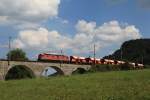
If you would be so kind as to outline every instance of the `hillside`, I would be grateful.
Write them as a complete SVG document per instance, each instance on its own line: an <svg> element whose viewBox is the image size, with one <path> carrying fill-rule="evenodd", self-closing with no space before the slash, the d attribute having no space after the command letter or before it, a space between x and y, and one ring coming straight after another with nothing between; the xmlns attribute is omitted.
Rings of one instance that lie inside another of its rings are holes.
<svg viewBox="0 0 150 100"><path fill-rule="evenodd" d="M121 60L121 53L122 55L122 59L126 61L130 61L135 62L142 63L150 65L150 39L139 39L135 40L131 40L124 43L122 45L120 49L115 51L112 55L109 55L103 58L111 59L114 59ZM122 54L121 52L122 50Z"/></svg>
<svg viewBox="0 0 150 100"><path fill-rule="evenodd" d="M149 74L150 72L149 68L144 70L120 71L113 72L97 73L92 73L81 75L77 75L65 77L63 75L62 77L58 76L59 77L42 78L29 80L29 79L24 80L4 81L0 81L0 100L150 100L150 78Z"/></svg>

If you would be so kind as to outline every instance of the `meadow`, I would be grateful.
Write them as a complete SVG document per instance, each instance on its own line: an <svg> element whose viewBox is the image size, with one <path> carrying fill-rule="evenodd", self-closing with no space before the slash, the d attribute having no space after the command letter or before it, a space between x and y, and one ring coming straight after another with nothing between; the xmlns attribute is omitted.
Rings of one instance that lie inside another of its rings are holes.
<svg viewBox="0 0 150 100"><path fill-rule="evenodd" d="M150 100L150 69L145 69L143 70L137 70L121 71L103 72L89 73L81 75L63 76L52 77L46 78L40 78L30 79L18 80L4 81L0 81L0 100Z"/></svg>

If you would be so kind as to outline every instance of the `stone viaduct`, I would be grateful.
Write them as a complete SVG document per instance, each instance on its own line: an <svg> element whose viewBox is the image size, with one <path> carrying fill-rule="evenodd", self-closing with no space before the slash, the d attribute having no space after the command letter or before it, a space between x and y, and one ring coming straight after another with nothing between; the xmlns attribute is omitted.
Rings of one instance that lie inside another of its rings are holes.
<svg viewBox="0 0 150 100"><path fill-rule="evenodd" d="M19 65L24 66L29 69L31 70L35 77L40 77L42 76L42 72L43 72L45 68L50 67L55 69L56 71L61 72L65 75L71 75L73 71L77 70L77 68L81 68L85 70L90 70L88 69L92 66L90 65L84 65L68 64L53 63L37 62L32 61L34 62L26 62L14 61L10 61L9 67L8 65L8 61L0 61L0 80L4 80L6 75L7 75L8 71L16 66L21 66Z"/></svg>

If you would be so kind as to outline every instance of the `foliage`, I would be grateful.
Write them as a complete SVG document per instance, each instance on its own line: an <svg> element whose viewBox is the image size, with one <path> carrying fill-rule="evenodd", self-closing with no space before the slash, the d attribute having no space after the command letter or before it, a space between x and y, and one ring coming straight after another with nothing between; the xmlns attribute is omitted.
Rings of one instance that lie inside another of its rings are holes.
<svg viewBox="0 0 150 100"><path fill-rule="evenodd" d="M112 71L125 70L129 70L134 69L133 66L128 63L124 63L126 64L117 65L113 65L105 64L107 65L103 64L105 65L99 64L101 65L92 66L90 70L88 71L90 72L94 72L101 71L99 72Z"/></svg>
<svg viewBox="0 0 150 100"><path fill-rule="evenodd" d="M150 65L145 65L144 68L149 69L150 69Z"/></svg>
<svg viewBox="0 0 150 100"><path fill-rule="evenodd" d="M129 70L134 69L134 66L130 64L127 62L126 63L119 65L118 66L120 70Z"/></svg>
<svg viewBox="0 0 150 100"><path fill-rule="evenodd" d="M30 78L34 78L34 75L32 71L28 68L25 66L19 65L14 67L13 67L8 71L6 75L5 80L19 79Z"/></svg>
<svg viewBox="0 0 150 100"><path fill-rule="evenodd" d="M139 39L135 40L131 40L124 43L122 45L120 49L116 51L111 55L109 55L103 58L111 59L122 60L121 57L121 52L122 50L122 54L123 60L132 62L141 63L147 64L150 65L150 39Z"/></svg>
<svg viewBox="0 0 150 100"><path fill-rule="evenodd" d="M97 73L91 73L82 75L78 75L58 77L42 78L34 79L30 80L30 79L21 80L17 81L18 80L8 81L0 81L0 94L1 100L150 100L150 74L149 76L150 70L148 69L146 70L136 70L111 72Z"/></svg>
<svg viewBox="0 0 150 100"><path fill-rule="evenodd" d="M89 72L93 72L100 71L102 72L106 71L110 71L110 67L111 67L113 66L105 65L95 65L94 67L94 65L90 68Z"/></svg>
<svg viewBox="0 0 150 100"><path fill-rule="evenodd" d="M16 61L27 61L29 59L26 57L26 53L21 49L13 49L15 50L11 50L7 55L7 59L11 59L9 60ZM9 57L10 57L11 58L9 58Z"/></svg>

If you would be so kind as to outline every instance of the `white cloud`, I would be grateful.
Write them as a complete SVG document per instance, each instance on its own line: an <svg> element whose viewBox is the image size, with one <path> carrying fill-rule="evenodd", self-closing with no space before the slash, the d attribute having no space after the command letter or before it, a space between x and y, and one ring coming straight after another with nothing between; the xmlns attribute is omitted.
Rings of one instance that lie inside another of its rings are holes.
<svg viewBox="0 0 150 100"><path fill-rule="evenodd" d="M31 30L21 31L19 34L20 41L21 39L23 43L21 44L26 43L23 45L26 45L30 47L37 47L42 46L40 47L45 46L48 44L48 37L47 39L48 35L48 31L44 29L40 28L39 30Z"/></svg>
<svg viewBox="0 0 150 100"><path fill-rule="evenodd" d="M115 20L108 22L105 23L100 26L98 26L97 27L96 22L88 22L84 20L79 20L76 26L76 28L78 32L75 36L73 40L74 46L73 44L74 48L73 50L77 52L84 52L89 50L89 45L91 45L96 44L97 50L101 50L100 49L110 45L119 45L123 43L125 41L132 39L136 39L141 38L141 33L140 35L139 29L138 29L133 25L129 25L126 23L119 23L119 22Z"/></svg>
<svg viewBox="0 0 150 100"><path fill-rule="evenodd" d="M18 37L14 42L15 47L21 46L19 47L23 48L27 48L28 47L37 50L42 48L44 49L46 48L51 49L56 48L54 49L59 49L72 50L74 54L75 53L89 53L90 49L93 44L96 44L96 47L97 51L100 50L105 47L111 45L111 46L114 45L120 44L126 40L142 38L141 37L139 30L133 25L129 25L125 23L126 24L121 24L117 21L113 21L107 22L98 27L96 24L96 22L88 22L84 20L80 20L76 25L77 33L73 36L72 37L66 36L56 31L48 31L48 30L44 28L40 28L36 30L26 30L19 32L19 36Z"/></svg>
<svg viewBox="0 0 150 100"><path fill-rule="evenodd" d="M111 21L109 22L102 24L104 25L99 26L96 28L95 28L93 33L94 33L98 40L101 40L110 44L115 42L122 42L127 40L140 38L141 36L138 29L134 27L136 26L132 25L125 26L121 24L117 21Z"/></svg>
<svg viewBox="0 0 150 100"><path fill-rule="evenodd" d="M79 20L76 26L77 31L83 33L92 33L94 30L96 26L96 23L95 22L91 22L89 23L84 20Z"/></svg>
<svg viewBox="0 0 150 100"><path fill-rule="evenodd" d="M15 23L20 24L24 24L28 23L29 24L30 22L30 26L33 22L33 24L38 23L39 23L46 20L50 18L56 17L58 14L58 9L60 2L60 0L43 0L41 3L41 0L0 0L0 20L1 24L8 24L13 23L13 24Z"/></svg>
<svg viewBox="0 0 150 100"><path fill-rule="evenodd" d="M70 39L66 37L61 35L61 34L56 31L48 31L48 30L44 28L40 28L36 30L24 30L20 32L19 33L18 37L17 39L13 41L13 47L16 48L32 49L38 50L39 48L39 50L49 48L64 48L69 47L68 44L70 41Z"/></svg>

